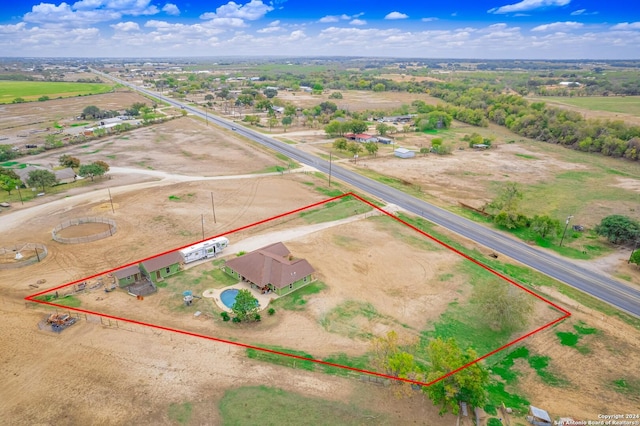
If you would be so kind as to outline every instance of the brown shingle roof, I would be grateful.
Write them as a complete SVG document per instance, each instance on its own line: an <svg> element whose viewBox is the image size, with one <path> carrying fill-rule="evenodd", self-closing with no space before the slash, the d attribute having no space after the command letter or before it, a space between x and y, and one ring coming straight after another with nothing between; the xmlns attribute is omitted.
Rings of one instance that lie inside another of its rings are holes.
<svg viewBox="0 0 640 426"><path fill-rule="evenodd" d="M127 277L140 273L140 269L137 265L133 265L113 272L113 275L118 279L126 278Z"/></svg>
<svg viewBox="0 0 640 426"><path fill-rule="evenodd" d="M227 261L226 265L250 281L260 286L271 284L277 288L282 288L313 273L315 269L304 259L295 259L289 260L289 256L290 252L283 243L278 242L249 253L237 258Z"/></svg>
<svg viewBox="0 0 640 426"><path fill-rule="evenodd" d="M145 261L141 263L145 270L150 273L156 271L174 264L181 263L184 261L181 255L178 251L174 251L161 256L156 257Z"/></svg>

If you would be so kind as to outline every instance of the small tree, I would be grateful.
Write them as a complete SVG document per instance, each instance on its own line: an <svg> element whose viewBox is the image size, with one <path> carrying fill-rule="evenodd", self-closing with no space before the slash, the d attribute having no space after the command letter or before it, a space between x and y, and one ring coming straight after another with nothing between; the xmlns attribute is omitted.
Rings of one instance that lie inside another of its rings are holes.
<svg viewBox="0 0 640 426"><path fill-rule="evenodd" d="M41 187L43 192L45 191L45 186L53 186L57 181L54 173L47 170L41 169L37 169L39 170L34 170L29 173L27 181L27 185L34 187Z"/></svg>
<svg viewBox="0 0 640 426"><path fill-rule="evenodd" d="M376 131L382 136L388 135L387 134L388 132L392 130L393 126L390 126L384 123L378 123L376 126Z"/></svg>
<svg viewBox="0 0 640 426"><path fill-rule="evenodd" d="M348 151L354 155L354 156L359 154L363 149L360 143L356 142L349 142L347 145L347 151Z"/></svg>
<svg viewBox="0 0 640 426"><path fill-rule="evenodd" d="M543 216L536 215L533 219L530 226L532 230L542 238L546 238L548 235L552 235L560 230L560 222L557 220L552 218L547 215L541 215Z"/></svg>
<svg viewBox="0 0 640 426"><path fill-rule="evenodd" d="M495 330L499 330L514 331L526 325L533 310L534 300L529 294L511 284L501 283L496 284L476 284L474 287L473 298L479 311L489 327Z"/></svg>
<svg viewBox="0 0 640 426"><path fill-rule="evenodd" d="M255 320L255 315L257 314L259 305L257 299L253 296L249 290L240 289L236 296L234 305L232 306L232 310L235 315L240 321L251 320Z"/></svg>
<svg viewBox="0 0 640 426"><path fill-rule="evenodd" d="M366 143L365 144L365 148L370 155L377 155L377 151L379 150L378 144L374 142L368 142Z"/></svg>
<svg viewBox="0 0 640 426"><path fill-rule="evenodd" d="M80 166L78 173L82 176L86 177L87 176L91 177L91 180L94 181L94 177L104 175L105 171L101 166L95 163L84 165Z"/></svg>
<svg viewBox="0 0 640 426"><path fill-rule="evenodd" d="M426 156L430 151L430 149L426 147L421 147L419 151L424 156Z"/></svg>
<svg viewBox="0 0 640 426"><path fill-rule="evenodd" d="M109 165L106 162L99 160L92 163L97 165L103 169L105 173L109 171L110 169Z"/></svg>
<svg viewBox="0 0 640 426"><path fill-rule="evenodd" d="M290 116L284 116L281 120L285 133L287 128L287 127L291 125L293 121L293 118Z"/></svg>
<svg viewBox="0 0 640 426"><path fill-rule="evenodd" d="M333 147L338 150L343 151L347 149L348 143L346 139L344 138L337 138L333 143Z"/></svg>
<svg viewBox="0 0 640 426"><path fill-rule="evenodd" d="M343 96L341 92L334 92L328 97L331 99L343 99Z"/></svg>
<svg viewBox="0 0 640 426"><path fill-rule="evenodd" d="M634 263L639 266L640 266L640 250L635 250L630 257L629 261L630 263Z"/></svg>
<svg viewBox="0 0 640 426"><path fill-rule="evenodd" d="M70 155L65 154L59 157L59 164L64 167L77 168L80 166L80 161L78 158L70 156Z"/></svg>
<svg viewBox="0 0 640 426"><path fill-rule="evenodd" d="M272 88L268 88L264 90L263 93L266 97L270 99L275 97L278 93L276 89Z"/></svg>

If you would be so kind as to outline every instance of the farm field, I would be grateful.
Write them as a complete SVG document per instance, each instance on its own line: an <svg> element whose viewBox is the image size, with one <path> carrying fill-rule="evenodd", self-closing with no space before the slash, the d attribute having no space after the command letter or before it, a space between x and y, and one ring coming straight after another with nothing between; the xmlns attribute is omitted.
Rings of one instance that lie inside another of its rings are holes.
<svg viewBox="0 0 640 426"><path fill-rule="evenodd" d="M75 147L19 160L31 163L54 164L63 152L78 156L84 162L103 160L111 165L110 177L90 186L32 200L23 207L13 200L12 209L3 211L0 229L4 240L11 244L25 241L25 228L30 240L48 245L49 254L44 261L24 269L0 270L0 311L6 320L0 338L5 343L0 356L8 378L0 393L0 417L23 423L43 423L56 419L71 424L91 421L115 424L218 424L253 413L238 406L238 399L252 394L278 405L286 395L309 404L326 417L340 411L347 424L354 415L375 416L382 424L455 423L455 416L438 417L436 408L420 394L397 400L388 389L317 369L312 371L249 358L245 349L130 324L102 323L99 318L84 319L58 336L36 328L48 311L41 308L26 309L22 297L39 291L201 239L202 216L206 235L212 235L327 198L326 178L307 171L270 175L259 174L285 162L233 135L188 117ZM245 338L254 343L300 348L319 358L343 353L357 363L367 351L366 337L397 327L409 336L452 335L481 339L487 336L468 326L475 319L460 307L471 307L472 281L483 277L460 267L460 260L403 232L382 216L371 216L349 224L329 228L286 242L293 253L333 271L320 277L326 287L304 296L305 308L300 310L274 303L278 312L259 325L260 331L242 328L239 336L231 326L182 308L180 298L151 296L139 301L119 293L96 291L76 297L83 307L105 307L140 318L162 314L171 326L219 333L226 338ZM547 408L552 414L591 419L613 407L622 412L632 412L638 405L638 329L581 305L549 286L533 284L536 289L573 312L572 318L521 343L528 353L507 351L488 360L494 377L503 384L490 391L493 401L501 400L520 409L529 403ZM500 178L502 166L523 181L582 169L550 148L527 143L503 144L490 152L455 151L453 156L417 158L404 163L383 154L352 167L377 171L376 162L390 175L427 183L423 170L449 160L449 165L434 178L454 185L433 186L431 197L453 205L462 196L480 201L492 196L491 178ZM117 235L88 244L62 245L51 241L50 229L67 219L84 216L111 216L119 222ZM214 264L209 263L190 269L185 279L168 282L166 287L208 286L214 279ZM318 130L298 129L277 136L294 140L302 148L328 154ZM258 231L263 235L327 220L324 213L281 222ZM607 168L626 172L610 176L634 180L632 171L604 165L593 169L608 177ZM416 147L434 135L400 135ZM535 317L543 320L558 313L538 304ZM376 243L391 237L392 252L376 251ZM474 191L466 188L475 180L480 180L485 172L493 175ZM398 263L419 281L410 281L395 273ZM486 256L486 249L461 240L463 246ZM455 235L433 227L428 229L457 242ZM278 320L288 324L295 334L285 333ZM215 197L216 224L212 215L211 194ZM518 165L543 162L519 172ZM607 272L613 263L602 263L596 267ZM115 213L111 212L107 187L113 197ZM455 174L466 168L479 175ZM344 303L353 294L359 303ZM500 262L511 266L510 259L500 256ZM300 337L289 346L282 340ZM32 401L48 400L45 408ZM278 389L269 392L260 387L266 385ZM420 282L430 283L433 287L418 287ZM253 236L244 230L241 239ZM320 252L329 245L334 251Z"/></svg>
<svg viewBox="0 0 640 426"><path fill-rule="evenodd" d="M113 90L113 85L101 83L52 82L22 81L0 81L0 104L11 103L17 98L21 98L27 101L35 101L44 96L46 96L51 99L101 94L109 92Z"/></svg>
<svg viewBox="0 0 640 426"><path fill-rule="evenodd" d="M567 108L579 112L587 118L596 118L614 120L621 120L633 125L640 125L640 97L636 96L586 97L548 97L527 97L527 99L533 102L544 102L548 105L563 108Z"/></svg>

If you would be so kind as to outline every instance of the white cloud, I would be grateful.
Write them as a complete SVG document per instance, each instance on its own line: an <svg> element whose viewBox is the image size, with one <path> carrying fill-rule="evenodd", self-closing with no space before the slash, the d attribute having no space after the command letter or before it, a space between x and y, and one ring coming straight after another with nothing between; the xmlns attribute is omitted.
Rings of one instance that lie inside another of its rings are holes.
<svg viewBox="0 0 640 426"><path fill-rule="evenodd" d="M339 16L332 15L328 15L319 19L319 22L322 23L333 23L341 21Z"/></svg>
<svg viewBox="0 0 640 426"><path fill-rule="evenodd" d="M205 13L200 16L201 19L232 18L234 18L251 21L261 19L269 12L275 9L272 6L264 4L261 0L251 0L250 2L243 5L231 1L217 8L215 13L211 12Z"/></svg>
<svg viewBox="0 0 640 426"><path fill-rule="evenodd" d="M111 25L112 28L118 31L130 32L131 31L139 31L140 29L139 25L138 24L134 22L129 21L127 22L122 22L115 24Z"/></svg>
<svg viewBox="0 0 640 426"><path fill-rule="evenodd" d="M570 21L564 22L558 22L547 24L540 25L535 27L530 30L533 32L538 32L559 31L569 31L580 28L584 26L584 24L578 22Z"/></svg>
<svg viewBox="0 0 640 426"><path fill-rule="evenodd" d="M269 27L278 27L280 25L281 21L279 20L275 20L268 24Z"/></svg>
<svg viewBox="0 0 640 426"><path fill-rule="evenodd" d="M578 9L580 10L576 10L570 13L570 15L575 16L581 15L585 13L586 11L586 9Z"/></svg>
<svg viewBox="0 0 640 426"><path fill-rule="evenodd" d="M349 22L350 25L362 26L367 24L368 23L364 20L358 19L354 19Z"/></svg>
<svg viewBox="0 0 640 426"><path fill-rule="evenodd" d="M323 23L333 23L338 22L342 20L346 20L355 19L365 14L363 13L365 12L360 12L360 13L352 15L343 14L339 15L327 15L319 19L318 22Z"/></svg>
<svg viewBox="0 0 640 426"><path fill-rule="evenodd" d="M623 23L619 23L611 27L611 29L616 30L640 30L640 22L633 22L631 23L625 22Z"/></svg>
<svg viewBox="0 0 640 426"><path fill-rule="evenodd" d="M180 15L180 11L176 4L168 3L163 6L162 11L170 15L171 15L175 16Z"/></svg>
<svg viewBox="0 0 640 426"><path fill-rule="evenodd" d="M529 11L538 9L550 7L556 7L565 6L569 4L572 0L523 0L517 3L494 8L488 10L488 13L501 14L511 13L516 12Z"/></svg>
<svg viewBox="0 0 640 426"><path fill-rule="evenodd" d="M436 21L439 19L435 17L425 17L427 18L422 18L421 21L424 22L429 22Z"/></svg>
<svg viewBox="0 0 640 426"><path fill-rule="evenodd" d="M392 20L405 19L409 17L408 15L400 12L394 11L392 12L391 12L384 17L384 19L388 20Z"/></svg>

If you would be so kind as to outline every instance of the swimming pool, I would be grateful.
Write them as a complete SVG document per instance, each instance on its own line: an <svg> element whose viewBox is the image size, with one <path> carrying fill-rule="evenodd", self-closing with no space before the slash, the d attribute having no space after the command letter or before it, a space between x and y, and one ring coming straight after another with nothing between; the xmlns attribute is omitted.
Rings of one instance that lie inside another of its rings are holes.
<svg viewBox="0 0 640 426"><path fill-rule="evenodd" d="M227 289L229 290L224 290L220 295L221 300L224 305L231 309L235 303L236 297L239 291L238 289Z"/></svg>

